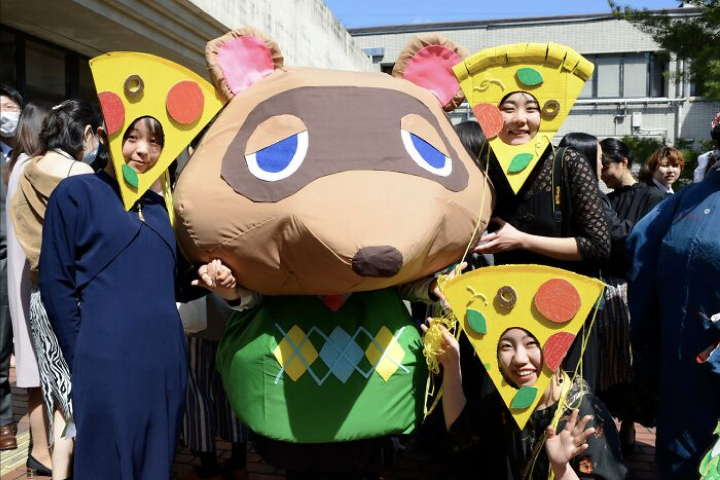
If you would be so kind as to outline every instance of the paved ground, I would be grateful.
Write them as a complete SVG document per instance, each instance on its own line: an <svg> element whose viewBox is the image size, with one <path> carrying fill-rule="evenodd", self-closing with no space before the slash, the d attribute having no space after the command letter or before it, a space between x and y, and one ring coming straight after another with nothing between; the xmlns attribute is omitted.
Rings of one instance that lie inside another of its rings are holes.
<svg viewBox="0 0 720 480"><path fill-rule="evenodd" d="M18 450L2 451L0 459L0 480L11 480L27 478L25 468L29 441L28 422L26 413L27 399L24 390L13 387L15 416L18 420ZM463 480L450 475L441 463L423 458L414 450L411 442L407 448L403 451L391 470L383 473L382 478L386 480ZM626 457L626 464L630 471L629 480L648 480L657 479L654 467L655 434L653 429L648 429L636 424L637 440L635 451ZM248 454L248 480L280 480L285 478L284 473L263 462L250 443ZM173 480L178 479L180 474L191 469L199 461L188 450L182 449L178 453L174 467ZM230 458L230 445L218 440L217 446L220 458ZM11 381L14 386L14 368L11 368ZM478 478L482 478L481 469L478 469Z"/></svg>

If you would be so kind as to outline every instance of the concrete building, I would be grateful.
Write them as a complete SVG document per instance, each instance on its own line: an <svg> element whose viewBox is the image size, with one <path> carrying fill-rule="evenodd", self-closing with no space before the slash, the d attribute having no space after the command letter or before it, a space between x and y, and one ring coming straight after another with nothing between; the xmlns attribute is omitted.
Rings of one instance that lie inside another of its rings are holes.
<svg viewBox="0 0 720 480"><path fill-rule="evenodd" d="M204 56L206 42L238 27L252 25L276 39L284 55L286 64L361 71L370 71L376 69L322 0L12 0L3 0L0 4L0 82L15 86L29 100L56 103L72 95L95 101L96 95L88 64L90 58L109 51L122 50L152 53L180 63L208 79Z"/></svg>
<svg viewBox="0 0 720 480"><path fill-rule="evenodd" d="M570 131L582 131L601 137L621 137L627 135L654 137L671 144L678 138L700 141L709 139L710 120L720 108L720 102L706 102L687 80L687 63L673 54L667 55L651 37L624 20L618 19L609 14L599 14L409 25L350 29L350 34L372 59L378 69L389 72L400 52L413 36L426 32L439 32L467 48L472 53L487 47L507 43L552 41L572 47L596 65L594 75L587 83L570 115L557 135L556 141ZM679 20L699 15L697 8L678 8L668 12ZM465 105L452 114L453 121L460 121L471 117L472 113Z"/></svg>

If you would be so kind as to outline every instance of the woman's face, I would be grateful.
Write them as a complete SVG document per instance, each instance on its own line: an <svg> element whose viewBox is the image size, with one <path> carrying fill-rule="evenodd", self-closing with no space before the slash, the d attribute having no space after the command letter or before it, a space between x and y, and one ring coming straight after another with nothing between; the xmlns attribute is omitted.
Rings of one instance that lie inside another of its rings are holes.
<svg viewBox="0 0 720 480"><path fill-rule="evenodd" d="M627 161L616 162L608 160L602 162L601 178L608 187L613 189L622 186L622 179L627 167Z"/></svg>
<svg viewBox="0 0 720 480"><path fill-rule="evenodd" d="M653 178L660 183L668 187L670 187L679 177L681 169L680 169L679 165L673 165L669 162L667 157L664 157L659 160L657 168L653 174Z"/></svg>
<svg viewBox="0 0 720 480"><path fill-rule="evenodd" d="M126 139L123 144L122 151L125 163L139 173L145 173L151 169L157 162L162 152L159 135L149 128L150 120L144 119L140 119L131 126Z"/></svg>
<svg viewBox="0 0 720 480"><path fill-rule="evenodd" d="M540 110L539 105L536 99L528 93L522 92L516 92L506 98L499 106L503 119L503 127L499 135L500 139L505 143L509 145L521 145L530 142L538 132L540 124Z"/></svg>
<svg viewBox="0 0 720 480"><path fill-rule="evenodd" d="M542 369L542 352L539 343L535 337L524 329L512 328L503 334L498 344L498 357L499 363L507 379L518 388L535 384Z"/></svg>

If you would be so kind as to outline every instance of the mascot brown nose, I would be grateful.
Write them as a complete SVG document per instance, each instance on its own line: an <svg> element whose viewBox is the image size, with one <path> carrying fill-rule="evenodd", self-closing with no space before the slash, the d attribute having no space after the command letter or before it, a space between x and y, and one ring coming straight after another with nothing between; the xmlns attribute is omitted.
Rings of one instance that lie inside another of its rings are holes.
<svg viewBox="0 0 720 480"><path fill-rule="evenodd" d="M400 251L391 246L373 246L361 248L354 256L352 262L352 270L359 275L366 277L391 277L400 271L403 263L403 257Z"/></svg>

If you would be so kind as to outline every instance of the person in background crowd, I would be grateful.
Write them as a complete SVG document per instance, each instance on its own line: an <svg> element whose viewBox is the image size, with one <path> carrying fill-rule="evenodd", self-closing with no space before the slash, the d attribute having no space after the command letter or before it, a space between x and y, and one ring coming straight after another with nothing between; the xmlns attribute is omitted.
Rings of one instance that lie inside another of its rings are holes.
<svg viewBox="0 0 720 480"><path fill-rule="evenodd" d="M484 171L485 165L480 155L486 142L485 136L483 135L481 127L477 121L466 121L456 124L454 128L466 149L477 162L478 166Z"/></svg>
<svg viewBox="0 0 720 480"><path fill-rule="evenodd" d="M713 144L713 149L703 154L698 157L698 165L694 171L693 181L696 183L702 181L707 173L711 170L713 165L720 160L720 111L714 118L711 123L711 137Z"/></svg>
<svg viewBox="0 0 720 480"><path fill-rule="evenodd" d="M653 153L647 163L648 170L652 178L647 184L656 188L666 197L674 193L672 186L679 178L684 166L684 160L681 152L675 148L669 147L662 147Z"/></svg>
<svg viewBox="0 0 720 480"><path fill-rule="evenodd" d="M43 465L43 471L50 471L51 459L51 453L48 438L49 432L43 402L43 398L37 361L33 345L29 314L31 286L29 265L25 254L17 238L10 216L9 201L4 212L7 216L8 298L13 328L16 363L16 385L21 388L26 388L28 395L28 412L32 445L28 452L27 464L38 462ZM25 168L35 154L41 151L40 134L43 121L50 109L32 102L25 105L18 124L16 145L4 174L8 182L7 199L12 199L16 192Z"/></svg>
<svg viewBox="0 0 720 480"><path fill-rule="evenodd" d="M13 349L13 337L8 303L7 288L0 289L0 450L7 450L17 448L15 425L13 415L13 403L9 379L10 360ZM0 169L4 170L9 161L14 147L18 120L23 104L23 99L15 89L5 85L0 85L0 148L2 152L2 160L0 164ZM6 216L4 215L6 198L6 182L4 178L0 183L0 283L7 286L7 277Z"/></svg>
<svg viewBox="0 0 720 480"><path fill-rule="evenodd" d="M661 480L696 480L702 456L714 441L713 431L720 416L720 300L720 164L716 164L701 182L684 187L680 192L663 201L636 224L628 240L633 264L629 279L628 296L632 321L631 330L634 356L642 356L644 369L637 371L636 379L656 389L658 401L657 420L656 459Z"/></svg>
<svg viewBox="0 0 720 480"><path fill-rule="evenodd" d="M27 470L40 475L52 474L54 479L66 479L72 474L73 440L66 430L66 426L72 417L70 374L66 361L59 347L57 338L48 320L38 286L42 276L39 270L43 225L49 197L60 182L67 177L92 173L92 169L81 161L85 153L95 149L92 131L100 126L100 117L93 107L83 101L71 99L53 107L43 121L40 136L41 147L36 156L27 163L19 180L17 193L12 199L10 211L16 236L28 259L31 283L30 310L31 332L40 375L40 379L51 436L49 440L52 447L52 471L29 454Z"/></svg>
<svg viewBox="0 0 720 480"><path fill-rule="evenodd" d="M24 102L20 94L13 88L7 85L0 85L0 148L2 152L3 166L10 160L11 153L15 145L16 132L20 114L24 106Z"/></svg>
<svg viewBox="0 0 720 480"><path fill-rule="evenodd" d="M662 193L646 184L638 181L634 178L631 172L633 157L627 145L620 140L608 138L599 142L602 149L602 168L601 177L604 183L613 190L608 195L611 204L621 220L628 221L633 225L663 199ZM626 263L625 270L630 266Z"/></svg>
<svg viewBox="0 0 720 480"><path fill-rule="evenodd" d="M635 441L634 421L637 420L648 426L654 426L653 416L647 412L653 408L637 396L633 387L633 362L630 344L630 330L631 320L628 306L627 283L630 267L630 261L625 238L613 242L611 256L603 270L603 279L606 283L606 305L601 319L614 327L607 329L612 346L608 345L610 355L605 357L598 393L613 414L621 420L620 439L624 450L629 451L634 447ZM629 234L635 224L664 199L662 193L646 183L636 181L631 172L633 157L627 145L618 139L607 138L600 143L603 153L601 178L613 191L608 194L608 198L619 220L623 222Z"/></svg>

